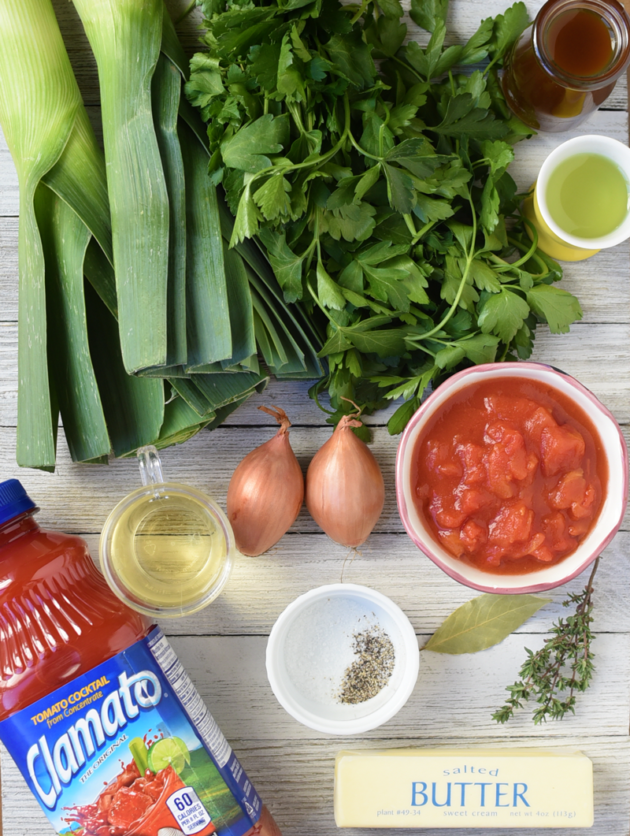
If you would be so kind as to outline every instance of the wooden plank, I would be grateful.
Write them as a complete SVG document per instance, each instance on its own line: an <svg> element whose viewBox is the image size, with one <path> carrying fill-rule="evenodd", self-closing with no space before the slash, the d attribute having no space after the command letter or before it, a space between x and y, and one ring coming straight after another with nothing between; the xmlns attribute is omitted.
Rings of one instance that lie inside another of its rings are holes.
<svg viewBox="0 0 630 836"><path fill-rule="evenodd" d="M418 683L407 704L385 726L361 736L370 739L408 736L412 728L416 736L438 736L452 740L454 745L474 729L474 736L488 741L505 736L507 730L511 736L545 740L561 736L577 737L590 734L594 728L602 735L626 735L630 706L629 680L630 668L630 637L626 634L598 634L594 647L598 669L588 693L579 696L576 714L565 717L561 723L550 723L534 726L529 712L524 709L504 727L492 720L491 714L504 703L506 686L514 682L525 656L524 645L535 651L543 644L544 635L512 635L499 645L480 654L453 655L422 652ZM171 638L174 648L217 722L229 739L239 736L244 739L291 740L326 739L326 735L314 732L293 719L277 702L267 681L265 666L266 637L189 637ZM421 634L418 641L422 646L430 636Z"/></svg>
<svg viewBox="0 0 630 836"><path fill-rule="evenodd" d="M378 590L396 602L406 614L418 634L432 634L442 622L447 614L479 593L453 581L418 550L405 533L374 534L354 554L330 541L323 533L308 536L292 531L270 553L256 558L237 556L228 585L218 599L192 618L162 620L161 627L168 636L189 635L225 636L268 635L278 615L298 596L321 585L343 582L361 584ZM618 580L630 576L630 534L622 531L605 552L596 577L594 600L595 630L605 633L628 633L630 621L626 589ZM555 620L568 614L562 603L570 593L580 593L590 573L590 569L567 584L542 595L552 600L516 632L527 634L548 632ZM83 534L94 560L98 562L99 534Z"/></svg>
<svg viewBox="0 0 630 836"><path fill-rule="evenodd" d="M404 739L392 738L375 741L353 738L338 738L322 741L278 742L232 740L236 752L251 779L280 826L284 836L340 836L334 823L332 802L334 760L338 751L350 749L416 747L453 747L453 741L435 736ZM624 738L588 735L579 742L579 748L593 761L596 804L595 823L588 836L628 836L627 824L630 807L625 772L618 766L630 759L630 746ZM50 836L50 826L6 752L2 749L2 759L5 766L5 798L12 800L5 808L6 833L12 836ZM491 748L541 748L540 741L521 740L505 735L492 741ZM575 751L577 742L571 736L547 742L543 749L551 751ZM458 748L485 746L484 741L469 734L458 740ZM551 829L542 831L550 836L570 836L584 831ZM447 831L454 836L469 836L489 831L455 829ZM413 831L387 829L379 831L385 836L408 833ZM348 830L349 834L370 836L370 830ZM445 831L422 830L423 836L437 836Z"/></svg>
<svg viewBox="0 0 630 836"><path fill-rule="evenodd" d="M169 636L192 635L224 636L267 635L281 611L298 596L315 587L338 582L355 583L378 589L397 603L407 615L418 634L432 634L450 612L479 593L453 581L417 549L405 533L373 534L364 545L354 553L332 542L323 533L301 534L292 529L270 553L256 558L237 556L230 579L222 595L208 607L191 618L162 620L162 627ZM630 621L626 588L618 579L630 576L630 533L622 531L606 550L595 582L595 630L606 633L628 633ZM553 600L517 631L523 633L547 633L554 621L568 613L561 603L572 593L578 593L585 585L590 569L566 585L543 594ZM43 527L62 527L46 510L46 503L34 492L33 496L44 508L38 518ZM81 533L87 542L93 557L98 562L99 533Z"/></svg>
<svg viewBox="0 0 630 836"><path fill-rule="evenodd" d="M169 634L219 635L268 634L278 615L298 596L319 585L344 582L361 584L378 590L396 602L408 616L418 634L432 634L451 611L480 593L454 582L419 551L405 534L373 534L355 555L335 544L323 535L302 536L289 533L278 545L272 554L254 559L242 557L236 561L232 576L224 593L209 607L195 616L195 620L172 620L161 625ZM606 551L596 577L595 592L595 629L602 632L627 633L629 616L626 589L618 580L628 576L630 569L630 534L620 534ZM555 620L568 614L562 603L570 594L582 591L588 576L587 572L568 584L543 595L553 600L521 628L521 632L532 633L547 632ZM95 536L90 545L95 556L98 548Z"/></svg>
<svg viewBox="0 0 630 836"><path fill-rule="evenodd" d="M630 306L624 302L629 292L627 274L630 261L630 245L625 243L613 248L604 250L594 258L570 265L564 264L564 278L559 286L571 292L579 298L584 312L583 324L597 324L604 323L625 324L630 322ZM17 258L18 217L0 217L0 322L17 322L18 269ZM0 202L3 189L0 185Z"/></svg>

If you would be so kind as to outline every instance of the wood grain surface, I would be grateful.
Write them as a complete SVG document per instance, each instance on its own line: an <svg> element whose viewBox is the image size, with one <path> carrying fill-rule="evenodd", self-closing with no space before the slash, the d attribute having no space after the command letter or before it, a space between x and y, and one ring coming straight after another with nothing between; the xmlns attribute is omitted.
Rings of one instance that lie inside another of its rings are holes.
<svg viewBox="0 0 630 836"><path fill-rule="evenodd" d="M476 655L452 657L422 652L419 682L407 705L388 724L360 738L336 738L312 732L291 719L276 702L263 669L266 640L275 619L295 597L313 587L342 580L371 586L391 597L409 615L421 647L450 611L476 594L448 578L415 548L404 532L394 502L394 468L397 439L389 436L385 427L388 411L368 419L374 430L373 450L383 470L387 490L385 509L373 535L355 554L333 543L320 532L305 510L278 546L262 558L238 558L225 594L199 615L162 624L207 703L286 836L332 836L337 833L332 814L333 763L339 749L406 746L579 748L593 760L595 771L595 836L627 836L630 830L630 607L630 518L607 550L597 577L595 619L597 672L591 689L579 699L576 716L535 728L525 711L505 727L494 724L490 715L504 700L506 685L514 681L526 648L541 646L568 593L581 590L584 576L549 594L553 601L501 645ZM17 269L18 187L13 165L0 133L0 480L17 476L41 507L40 524L85 536L95 557L99 532L111 508L140 482L135 461L117 461L106 467L73 465L61 438L58 467L54 475L16 468L14 455L17 394ZM579 264L566 265L563 286L580 296L585 318L566 335L554 336L539 328L534 356L576 376L610 408L630 437L630 248L626 243ZM241 458L276 432L272 420L255 409L263 403L285 407L294 424L290 439L303 468L331 432L321 413L307 395L308 384L272 382L266 392L251 399L220 428L163 453L164 469L169 479L187 482L210 493L224 506L230 475ZM6 753L2 751L4 836L45 836L53 831ZM99 132L98 87L94 61L71 2L53 0L69 53L93 123ZM602 111L594 115L578 133L603 133L627 142L627 85L624 77ZM522 190L529 187L550 150L572 134L539 136L518 146L512 172ZM504 9L505 0L451 0L449 27L451 41L472 34L481 19ZM184 46L192 52L198 35L197 11L180 26ZM175 18L188 0L171 0L169 6ZM541 3L527 2L532 17ZM356 836L367 836L368 830L350 830ZM571 829L549 833L578 834Z"/></svg>

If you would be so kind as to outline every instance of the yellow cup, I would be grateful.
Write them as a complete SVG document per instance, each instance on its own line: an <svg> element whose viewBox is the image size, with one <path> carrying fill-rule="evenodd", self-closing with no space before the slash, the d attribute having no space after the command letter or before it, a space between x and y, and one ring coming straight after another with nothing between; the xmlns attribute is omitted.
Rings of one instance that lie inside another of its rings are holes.
<svg viewBox="0 0 630 836"><path fill-rule="evenodd" d="M572 262L584 260L596 254L602 249L617 245L630 237L630 207L625 219L615 230L607 235L596 238L582 238L571 234L562 229L552 218L547 205L546 194L550 176L560 163L576 154L593 153L607 157L619 167L630 185L630 148L617 140L602 135L587 135L566 141L556 148L544 162L532 192L523 202L523 214L531 223L538 234L538 246L545 253L557 260ZM530 238L534 239L534 234L530 227L526 226Z"/></svg>

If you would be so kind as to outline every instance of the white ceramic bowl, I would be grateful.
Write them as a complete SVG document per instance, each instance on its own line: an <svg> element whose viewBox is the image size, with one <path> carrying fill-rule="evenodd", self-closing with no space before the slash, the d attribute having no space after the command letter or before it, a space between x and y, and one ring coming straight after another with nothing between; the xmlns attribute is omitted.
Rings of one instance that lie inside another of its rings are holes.
<svg viewBox="0 0 630 836"><path fill-rule="evenodd" d="M335 735L359 734L378 727L393 717L404 705L413 691L418 675L420 656L415 632L408 618L397 605L381 593L363 586L352 584L334 584L313 589L293 601L278 618L271 632L267 647L266 660L268 678L276 698L290 715L309 728ZM362 703L351 705L340 703L336 696L345 671L356 658L352 650L352 634L374 624L379 626L390 636L395 652L395 666L387 685L374 697Z"/></svg>
<svg viewBox="0 0 630 836"><path fill-rule="evenodd" d="M595 397L592 393L572 377L546 365L528 362L497 363L473 367L450 377L422 404L410 420L399 444L396 468L396 485L398 508L403 524L414 543L437 565L458 582L481 591L500 594L536 592L550 589L565 583L582 572L605 548L621 525L628 497L628 453L620 428L612 415ZM412 497L411 466L416 442L427 422L452 395L471 384L503 377L520 377L544 383L561 392L584 410L593 423L601 438L608 464L608 479L603 507L594 526L575 552L557 564L523 575L494 574L480 570L455 558L435 540L416 508Z"/></svg>
<svg viewBox="0 0 630 836"><path fill-rule="evenodd" d="M568 158L583 153L595 153L608 158L617 165L624 175L630 187L630 148L616 139L601 135L586 135L567 140L551 152L542 165L536 184L536 195L540 212L545 222L556 236L567 243L580 248L597 250L614 246L630 238L630 211L618 227L608 235L597 238L582 238L568 233L553 220L547 205L546 195L549 178L558 165Z"/></svg>

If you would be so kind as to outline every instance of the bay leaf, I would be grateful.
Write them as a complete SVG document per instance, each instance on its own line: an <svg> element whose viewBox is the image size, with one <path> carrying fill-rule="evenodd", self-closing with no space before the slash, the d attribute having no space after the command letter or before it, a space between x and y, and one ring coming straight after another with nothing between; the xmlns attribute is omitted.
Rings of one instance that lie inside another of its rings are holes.
<svg viewBox="0 0 630 836"><path fill-rule="evenodd" d="M451 613L422 649L440 653L455 654L474 653L498 644L526 621L552 599L526 594L514 595L484 594L467 602Z"/></svg>

